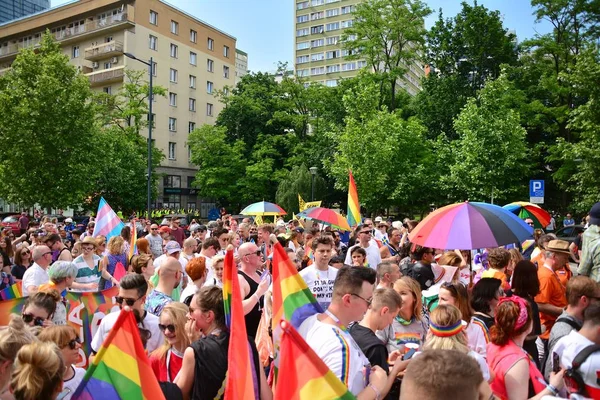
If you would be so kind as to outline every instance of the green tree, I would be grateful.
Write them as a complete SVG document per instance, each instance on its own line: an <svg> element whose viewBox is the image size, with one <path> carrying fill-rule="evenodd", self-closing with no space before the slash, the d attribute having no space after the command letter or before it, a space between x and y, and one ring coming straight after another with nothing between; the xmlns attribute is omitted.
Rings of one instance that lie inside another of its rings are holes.
<svg viewBox="0 0 600 400"><path fill-rule="evenodd" d="M306 201L310 201L312 193L312 176L307 166L305 164L293 167L287 176L283 177L279 183L276 195L276 202L288 212L288 217L293 212L299 209L299 203L298 194ZM317 175L315 178L315 200L322 200L325 189L325 182L321 176Z"/></svg>
<svg viewBox="0 0 600 400"><path fill-rule="evenodd" d="M43 36L39 48L24 48L14 62L10 71L0 77L0 161L0 196L9 201L32 205L37 203L46 208L54 207L61 208L81 204L84 197L93 191L95 179L98 175L99 153L98 127L95 120L96 111L93 93L86 77L80 74L63 53L58 44L47 31Z"/></svg>
<svg viewBox="0 0 600 400"><path fill-rule="evenodd" d="M419 62L424 49L426 31L423 20L432 12L423 1L417 0L369 0L357 4L354 14L354 24L342 33L343 48L351 54L346 58L357 60L362 59L366 61L369 68L373 69L375 75L380 81L380 93L389 93L391 98L390 107L393 112L396 106L395 100L397 83L408 71L410 66Z"/></svg>
<svg viewBox="0 0 600 400"><path fill-rule="evenodd" d="M450 167L450 174L444 178L447 190L454 194L454 200L471 200L486 201L493 196L498 202L518 200L525 189L525 182L529 169L529 153L525 143L526 130L520 125L518 112L512 108L513 97L518 96L518 91L504 75L494 81L489 81L476 98L470 99L455 121L455 129L460 138L452 143L453 162Z"/></svg>

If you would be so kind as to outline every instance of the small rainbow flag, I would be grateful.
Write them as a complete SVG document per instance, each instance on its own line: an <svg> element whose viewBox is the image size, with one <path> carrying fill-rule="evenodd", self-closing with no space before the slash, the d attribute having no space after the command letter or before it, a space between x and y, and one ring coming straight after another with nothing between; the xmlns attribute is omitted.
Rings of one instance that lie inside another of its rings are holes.
<svg viewBox="0 0 600 400"><path fill-rule="evenodd" d="M275 386L274 399L298 400L331 399L351 400L356 398L347 388L303 339L289 322L281 320L280 325L282 333L281 340L279 375L278 379L286 383Z"/></svg>
<svg viewBox="0 0 600 400"><path fill-rule="evenodd" d="M0 300L5 301L3 300L8 300L21 298L23 297L22 286L22 281L20 281L0 291Z"/></svg>
<svg viewBox="0 0 600 400"><path fill-rule="evenodd" d="M74 400L118 400L122 399L149 400L166 400L156 378L151 368L139 335L139 331L133 313L128 310L121 310L119 317L101 347L72 398Z"/></svg>
<svg viewBox="0 0 600 400"><path fill-rule="evenodd" d="M349 171L349 189L348 196L347 217L348 223L350 227L354 227L361 223L360 207L356 185L353 175L351 171Z"/></svg>
<svg viewBox="0 0 600 400"><path fill-rule="evenodd" d="M131 220L131 236L129 252L128 257L128 261L130 261L133 256L137 254L137 244L136 246L137 238L137 232L136 219Z"/></svg>
<svg viewBox="0 0 600 400"><path fill-rule="evenodd" d="M251 346L248 340L237 271L232 249L228 249L224 261L223 284L223 293L226 322L230 330L228 354L228 363L227 382L224 395L224 400L254 400L259 398L258 385Z"/></svg>

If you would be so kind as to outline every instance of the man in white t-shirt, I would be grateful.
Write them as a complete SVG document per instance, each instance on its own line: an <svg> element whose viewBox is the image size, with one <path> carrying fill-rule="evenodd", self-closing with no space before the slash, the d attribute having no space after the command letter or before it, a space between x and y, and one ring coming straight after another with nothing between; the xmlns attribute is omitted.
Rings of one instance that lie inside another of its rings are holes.
<svg viewBox="0 0 600 400"><path fill-rule="evenodd" d="M345 260L345 264L352 265L351 252L353 248L359 246L363 248L367 254L367 262L370 268L375 269L382 261L380 254L379 249L376 243L372 238L372 229L364 225L359 225L356 230L358 243L348 249Z"/></svg>
<svg viewBox="0 0 600 400"><path fill-rule="evenodd" d="M202 243L202 249L198 256L204 258L207 272L206 282L213 281L215 276L212 266L212 259L221 249L218 239L214 237L210 237Z"/></svg>
<svg viewBox="0 0 600 400"><path fill-rule="evenodd" d="M35 246L32 253L34 264L24 272L22 284L23 297L31 295L37 292L39 286L49 282L49 278L47 270L52 261L52 251L48 246L45 245Z"/></svg>
<svg viewBox="0 0 600 400"><path fill-rule="evenodd" d="M159 328L159 318L144 310L144 306L148 285L143 275L133 274L128 274L123 277L119 283L119 295L116 299L120 309L124 306L128 306L137 311L143 317L139 327L150 331L150 337L147 342L146 349L149 353L158 348L164 342L164 337ZM104 317L101 322L91 342L91 347L94 354L97 353L114 325L121 311L114 311Z"/></svg>
<svg viewBox="0 0 600 400"><path fill-rule="evenodd" d="M553 349L552 355L553 359L553 370L558 368L555 363L558 359L560 364L560 368L567 370L572 367L573 362L578 355L580 353L589 346L596 345L600 345L600 302L593 300L584 312L584 323L582 327L578 332L574 330L566 336L560 339L556 344ZM571 399L600 399L600 351L596 351L591 353L579 367L575 370L583 380L585 393L581 394L571 393ZM565 373L565 383L569 382Z"/></svg>
<svg viewBox="0 0 600 400"><path fill-rule="evenodd" d="M366 370L369 362L346 328L351 322L361 320L371 304L376 275L375 271L369 268L353 267L342 267L337 273L332 301L325 313L317 314L307 318L300 326L298 331L308 344L325 363L330 370L343 382L354 395L360 394L360 398L381 399L386 395L392 382L388 385L386 372L378 366L372 368L367 382Z"/></svg>
<svg viewBox="0 0 600 400"><path fill-rule="evenodd" d="M331 302L333 291L334 282L337 275L338 269L328 265L333 253L334 243L333 239L329 236L320 236L313 239L311 244L314 256L314 263L300 271L300 275L304 280L307 286L321 306L325 311Z"/></svg>

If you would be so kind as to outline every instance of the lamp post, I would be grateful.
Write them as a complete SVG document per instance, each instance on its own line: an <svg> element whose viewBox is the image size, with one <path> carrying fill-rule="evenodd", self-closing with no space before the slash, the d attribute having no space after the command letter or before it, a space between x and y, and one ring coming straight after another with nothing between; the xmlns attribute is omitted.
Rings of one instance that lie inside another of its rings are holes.
<svg viewBox="0 0 600 400"><path fill-rule="evenodd" d="M317 167L310 167L309 170L311 174L311 201L314 201L315 199L314 186L315 178L317 171Z"/></svg>
<svg viewBox="0 0 600 400"><path fill-rule="evenodd" d="M148 170L147 173L147 216L149 220L151 217L151 198L152 176L152 145L153 107L153 58L151 57L149 61L140 60L132 54L125 52L124 55L129 58L140 62L148 66L149 74L149 106L147 150L147 156L148 160L147 165Z"/></svg>

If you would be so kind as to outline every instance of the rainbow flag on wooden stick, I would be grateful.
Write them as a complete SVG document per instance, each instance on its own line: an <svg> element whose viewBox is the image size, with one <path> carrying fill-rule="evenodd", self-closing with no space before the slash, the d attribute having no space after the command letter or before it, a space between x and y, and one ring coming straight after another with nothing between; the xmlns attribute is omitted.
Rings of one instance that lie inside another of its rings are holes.
<svg viewBox="0 0 600 400"><path fill-rule="evenodd" d="M361 223L360 207L356 185L354 178L351 171L349 169L349 189L348 196L347 217L348 223L350 227L354 227Z"/></svg>
<svg viewBox="0 0 600 400"><path fill-rule="evenodd" d="M117 320L86 373L82 381L72 397L73 400L118 400L122 399L135 400L166 400L151 368L139 335L139 331L132 310L121 310Z"/></svg>
<svg viewBox="0 0 600 400"><path fill-rule="evenodd" d="M22 286L22 281L20 281L0 291L0 300L5 301L3 300L8 300L21 298L23 297Z"/></svg>

